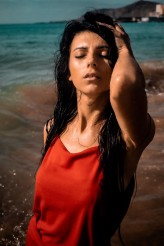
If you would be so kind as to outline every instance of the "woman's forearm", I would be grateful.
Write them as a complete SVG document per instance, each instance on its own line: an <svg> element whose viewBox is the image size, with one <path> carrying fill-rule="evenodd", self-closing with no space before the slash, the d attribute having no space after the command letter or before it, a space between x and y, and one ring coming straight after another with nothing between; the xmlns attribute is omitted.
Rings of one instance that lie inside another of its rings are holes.
<svg viewBox="0 0 164 246"><path fill-rule="evenodd" d="M125 48L120 51L119 56L113 71L110 83L110 101L114 111L119 124L122 130L125 140L130 144L138 145L144 136L145 132L147 129L147 100L145 90L145 82L144 77L142 71L139 66L131 52L126 48Z"/></svg>

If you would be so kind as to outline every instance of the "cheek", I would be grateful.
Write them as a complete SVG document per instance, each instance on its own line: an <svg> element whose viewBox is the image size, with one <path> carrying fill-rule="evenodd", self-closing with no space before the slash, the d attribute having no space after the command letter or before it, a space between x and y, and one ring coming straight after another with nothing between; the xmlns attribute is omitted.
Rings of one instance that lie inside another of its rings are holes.
<svg viewBox="0 0 164 246"><path fill-rule="evenodd" d="M74 66L70 66L69 69L69 71L70 75L69 80L75 80L73 79L77 76L76 73L76 68L75 70Z"/></svg>
<svg viewBox="0 0 164 246"><path fill-rule="evenodd" d="M69 80L73 80L73 79L78 77L78 76L82 74L82 67L83 67L81 63L80 65L78 61L74 61L70 63L69 64L69 70L70 76Z"/></svg>

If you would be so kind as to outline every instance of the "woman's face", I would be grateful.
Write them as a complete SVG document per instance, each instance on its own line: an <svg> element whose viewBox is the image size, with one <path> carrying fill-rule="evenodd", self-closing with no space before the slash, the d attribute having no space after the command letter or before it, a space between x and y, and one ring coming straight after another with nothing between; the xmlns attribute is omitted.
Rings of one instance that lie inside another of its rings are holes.
<svg viewBox="0 0 164 246"><path fill-rule="evenodd" d="M84 31L77 34L75 36L70 47L70 51L69 66L70 75L69 80L72 81L77 91L79 91L87 95L99 95L109 90L109 86L112 70L110 66L110 62L108 58L110 53L110 48L106 41L102 39L99 35L93 32L88 31Z"/></svg>

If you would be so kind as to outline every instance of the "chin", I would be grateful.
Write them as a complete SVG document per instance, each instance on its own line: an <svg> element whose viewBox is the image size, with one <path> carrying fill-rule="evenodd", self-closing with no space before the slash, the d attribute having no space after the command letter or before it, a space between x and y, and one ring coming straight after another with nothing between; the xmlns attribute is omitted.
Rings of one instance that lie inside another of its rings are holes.
<svg viewBox="0 0 164 246"><path fill-rule="evenodd" d="M105 96L103 95L108 95L109 98L109 89L105 90L101 90L98 88L96 89L90 89L89 91L89 89L85 91L83 90L84 91L79 91L79 96L83 95L87 96L91 98L93 97L93 98L102 96L103 97Z"/></svg>

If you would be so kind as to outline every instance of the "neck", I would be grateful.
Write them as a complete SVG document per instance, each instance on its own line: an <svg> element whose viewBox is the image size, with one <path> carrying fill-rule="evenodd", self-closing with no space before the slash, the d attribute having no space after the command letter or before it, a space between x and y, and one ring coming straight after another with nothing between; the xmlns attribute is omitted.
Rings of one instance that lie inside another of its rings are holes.
<svg viewBox="0 0 164 246"><path fill-rule="evenodd" d="M76 119L78 124L79 131L82 132L86 130L87 128L91 128L95 126L95 125L99 125L100 122L101 124L103 120L102 116L107 103L109 99L109 92L105 93L100 95L101 96L94 97L94 98L81 93L77 95L77 115Z"/></svg>
<svg viewBox="0 0 164 246"><path fill-rule="evenodd" d="M103 119L103 114L109 99L109 93L105 93L100 96L96 98L82 94L78 93L77 96L77 114L75 118L68 124L66 130L62 133L61 138L62 136L62 140L70 151L71 152L77 152L85 149L92 146L98 146L99 142L99 134L103 125L104 125L105 121L104 117Z"/></svg>

